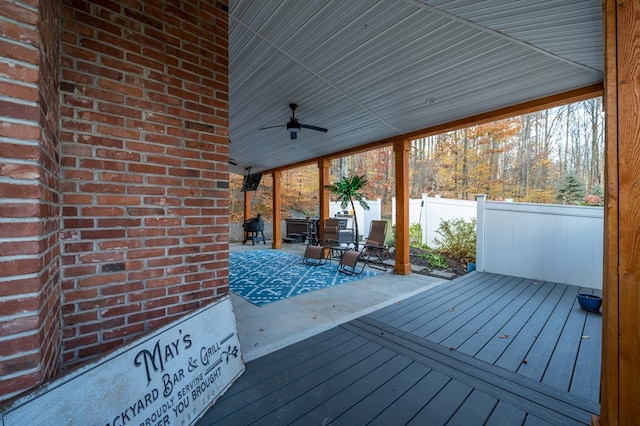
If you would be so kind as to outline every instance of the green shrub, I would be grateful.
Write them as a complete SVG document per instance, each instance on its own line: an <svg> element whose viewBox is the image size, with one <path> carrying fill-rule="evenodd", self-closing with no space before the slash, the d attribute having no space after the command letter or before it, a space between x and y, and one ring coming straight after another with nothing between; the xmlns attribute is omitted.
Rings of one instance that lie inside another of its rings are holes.
<svg viewBox="0 0 640 426"><path fill-rule="evenodd" d="M393 227L389 225L387 229L391 228L391 232L387 231L387 233L385 239L384 245L388 247L395 247L395 226L393 226Z"/></svg>
<svg viewBox="0 0 640 426"><path fill-rule="evenodd" d="M413 245L420 244L422 240L422 228L420 223L414 223L410 225L409 232L409 241L410 245Z"/></svg>
<svg viewBox="0 0 640 426"><path fill-rule="evenodd" d="M429 255L428 259L429 265L430 265L432 269L444 269L448 268L448 264L446 258L440 254L439 253L431 252Z"/></svg>
<svg viewBox="0 0 640 426"><path fill-rule="evenodd" d="M442 221L439 227L436 231L441 237L435 237L434 242L438 251L447 255L464 263L471 262L475 262L476 252L476 240L477 236L476 229L477 220L474 218L468 222L461 218Z"/></svg>

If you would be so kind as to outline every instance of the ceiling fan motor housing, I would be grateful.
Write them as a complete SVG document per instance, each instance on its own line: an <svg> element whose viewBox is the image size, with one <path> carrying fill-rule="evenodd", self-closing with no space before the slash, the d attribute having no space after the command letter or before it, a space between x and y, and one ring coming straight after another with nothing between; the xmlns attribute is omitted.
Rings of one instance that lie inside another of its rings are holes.
<svg viewBox="0 0 640 426"><path fill-rule="evenodd" d="M287 124L286 127L288 131L300 131L301 127L300 123L295 119L291 119Z"/></svg>

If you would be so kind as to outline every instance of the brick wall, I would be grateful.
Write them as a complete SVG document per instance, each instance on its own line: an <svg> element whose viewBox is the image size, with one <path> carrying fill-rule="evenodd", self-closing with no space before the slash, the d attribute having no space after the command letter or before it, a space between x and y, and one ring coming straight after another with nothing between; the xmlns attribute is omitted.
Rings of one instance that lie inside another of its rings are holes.
<svg viewBox="0 0 640 426"><path fill-rule="evenodd" d="M63 216L61 281L63 290L63 362L68 367L117 347L228 293L227 26L226 5L216 1L172 1L88 2L78 0L64 2L61 37L61 189Z"/></svg>
<svg viewBox="0 0 640 426"><path fill-rule="evenodd" d="M60 213L58 186L58 49L58 1L44 0L36 3L39 9L34 9L33 2L4 2L0 19L0 119L2 123L0 127L0 402L53 376L59 372L61 331L60 322L59 241Z"/></svg>

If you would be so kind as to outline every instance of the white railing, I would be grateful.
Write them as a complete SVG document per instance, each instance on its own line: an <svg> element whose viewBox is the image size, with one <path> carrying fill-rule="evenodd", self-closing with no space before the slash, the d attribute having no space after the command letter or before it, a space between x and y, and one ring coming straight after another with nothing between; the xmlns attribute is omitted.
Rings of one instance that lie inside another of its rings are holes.
<svg viewBox="0 0 640 426"><path fill-rule="evenodd" d="M478 221L477 236L476 270L567 284L598 289L602 289L603 267L603 241L604 211L602 207L591 207L487 201L485 195L478 195L477 200L477 217Z"/></svg>

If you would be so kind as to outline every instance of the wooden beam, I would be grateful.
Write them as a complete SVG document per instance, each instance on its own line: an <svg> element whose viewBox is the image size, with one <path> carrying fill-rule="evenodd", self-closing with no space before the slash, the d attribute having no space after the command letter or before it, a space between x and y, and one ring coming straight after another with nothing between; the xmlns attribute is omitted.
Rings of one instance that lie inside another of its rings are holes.
<svg viewBox="0 0 640 426"><path fill-rule="evenodd" d="M604 4L605 22L605 33L606 143L606 182L605 237L605 264L603 296L603 336L601 425L619 425L636 424L640 416L640 389L637 384L640 379L640 335L639 331L640 313L640 190L640 145L638 139L640 132L640 123L637 118L640 107L640 57L637 53L640 47L640 3L606 0Z"/></svg>
<svg viewBox="0 0 640 426"><path fill-rule="evenodd" d="M274 171L271 173L272 177L272 211L273 223L272 227L273 231L272 244L272 249L277 249L282 248L281 216L281 171Z"/></svg>
<svg viewBox="0 0 640 426"><path fill-rule="evenodd" d="M601 371L601 412L598 421L592 420L592 425L619 425L619 409L618 326L619 322L618 283L618 212L618 142L617 127L618 115L617 84L618 78L617 73L616 0L606 0L604 4L603 15L605 54L605 94L603 101L605 112L605 195L604 227L603 308L602 350Z"/></svg>
<svg viewBox="0 0 640 426"><path fill-rule="evenodd" d="M499 120L563 105L603 95L603 85L600 83L561 93L541 98L504 108L421 129L416 131L380 140L353 148L339 151L327 156L317 157L265 171L267 173L277 170L283 171L308 165L324 160L331 160L394 145L394 143L417 139Z"/></svg>
<svg viewBox="0 0 640 426"><path fill-rule="evenodd" d="M395 246L396 251L394 272L397 274L406 275L411 273L411 268L409 246L409 198L410 194L409 187L409 159L411 144L410 140L397 141L393 146L395 157L396 211Z"/></svg>

